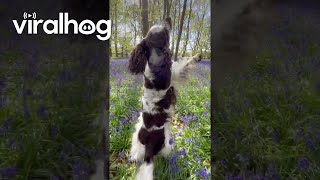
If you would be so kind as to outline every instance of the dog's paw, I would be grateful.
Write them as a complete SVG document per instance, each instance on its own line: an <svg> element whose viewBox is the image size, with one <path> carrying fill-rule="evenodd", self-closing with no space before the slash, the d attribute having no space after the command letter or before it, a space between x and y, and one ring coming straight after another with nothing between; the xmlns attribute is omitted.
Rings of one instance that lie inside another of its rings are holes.
<svg viewBox="0 0 320 180"><path fill-rule="evenodd" d="M199 54L197 54L194 56L193 57L194 61L197 62L201 61L202 60L202 56L199 52Z"/></svg>
<svg viewBox="0 0 320 180"><path fill-rule="evenodd" d="M195 56L191 57L188 63L189 64L193 65L202 60L202 55L200 54L196 54Z"/></svg>
<svg viewBox="0 0 320 180"><path fill-rule="evenodd" d="M138 154L133 154L131 155L130 153L128 160L130 161L128 162L133 162L137 163L143 160L142 159Z"/></svg>

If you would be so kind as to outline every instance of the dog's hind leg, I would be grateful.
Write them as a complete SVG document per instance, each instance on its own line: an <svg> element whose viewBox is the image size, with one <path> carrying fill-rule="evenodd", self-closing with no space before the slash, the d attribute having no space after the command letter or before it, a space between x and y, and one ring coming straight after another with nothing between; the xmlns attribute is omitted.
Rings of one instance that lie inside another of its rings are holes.
<svg viewBox="0 0 320 180"><path fill-rule="evenodd" d="M132 143L131 147L129 160L131 161L138 162L142 162L145 155L145 145L144 145L139 141L138 136L138 135L143 123L142 117L141 113L138 120L138 122L135 126L135 132L133 133L132 140L131 144Z"/></svg>
<svg viewBox="0 0 320 180"><path fill-rule="evenodd" d="M168 157L171 152L173 146L172 145L173 141L172 141L172 137L171 130L172 132L171 122L167 122L164 127L164 132L165 136L164 147L161 149L160 154L164 157ZM172 142L170 142L171 140Z"/></svg>

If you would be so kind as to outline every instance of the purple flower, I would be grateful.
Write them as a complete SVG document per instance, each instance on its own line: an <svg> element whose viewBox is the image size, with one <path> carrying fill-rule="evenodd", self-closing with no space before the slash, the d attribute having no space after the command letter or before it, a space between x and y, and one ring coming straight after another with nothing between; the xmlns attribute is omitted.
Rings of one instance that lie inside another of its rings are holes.
<svg viewBox="0 0 320 180"><path fill-rule="evenodd" d="M74 164L73 163L72 168L74 179L82 179L84 177L88 176L90 172L90 168L85 164L78 160L76 160Z"/></svg>
<svg viewBox="0 0 320 180"><path fill-rule="evenodd" d="M297 165L299 170L301 171L305 171L309 170L310 166L310 164L309 160L305 158L301 158L300 160L299 158Z"/></svg>
<svg viewBox="0 0 320 180"><path fill-rule="evenodd" d="M206 168L202 168L204 169L198 170L194 173L200 176L205 179L208 179L210 177L210 173L206 171L208 170Z"/></svg>
<svg viewBox="0 0 320 180"><path fill-rule="evenodd" d="M183 116L181 119L187 124L194 119L194 116Z"/></svg>
<svg viewBox="0 0 320 180"><path fill-rule="evenodd" d="M7 118L4 122L3 125L4 129L8 130L11 129L12 125L12 119L11 118Z"/></svg>
<svg viewBox="0 0 320 180"><path fill-rule="evenodd" d="M5 87L6 86L4 81L2 80L0 80L0 93Z"/></svg>
<svg viewBox="0 0 320 180"><path fill-rule="evenodd" d="M305 141L306 147L311 151L313 151L317 148L316 147L312 140L308 139Z"/></svg>
<svg viewBox="0 0 320 180"><path fill-rule="evenodd" d="M181 167L179 166L177 167L172 167L171 170L173 174L174 174L178 173L181 169Z"/></svg>
<svg viewBox="0 0 320 180"><path fill-rule="evenodd" d="M61 179L57 176L50 176L50 180L59 180Z"/></svg>
<svg viewBox="0 0 320 180"><path fill-rule="evenodd" d="M133 113L132 116L132 120L136 120L138 117L139 116L135 113Z"/></svg>
<svg viewBox="0 0 320 180"><path fill-rule="evenodd" d="M244 179L240 176L239 175L237 176L228 175L226 178L228 180L241 180Z"/></svg>
<svg viewBox="0 0 320 180"><path fill-rule="evenodd" d="M265 176L261 175L254 175L250 177L249 176L249 180L266 180L267 178Z"/></svg>
<svg viewBox="0 0 320 180"><path fill-rule="evenodd" d="M25 93L22 95L27 96L32 96L33 94L32 90L28 89L22 93Z"/></svg>
<svg viewBox="0 0 320 180"><path fill-rule="evenodd" d="M122 151L118 154L119 158L124 158L125 157L125 153Z"/></svg>
<svg viewBox="0 0 320 180"><path fill-rule="evenodd" d="M251 108L251 104L248 98L246 97L244 97L243 102L246 108L252 109Z"/></svg>
<svg viewBox="0 0 320 180"><path fill-rule="evenodd" d="M170 138L169 143L169 145L172 145L173 144L173 140L174 139Z"/></svg>
<svg viewBox="0 0 320 180"><path fill-rule="evenodd" d="M295 140L295 141L299 139L302 135L302 131L303 130L300 129L296 130L293 136L293 140Z"/></svg>
<svg viewBox="0 0 320 180"><path fill-rule="evenodd" d="M38 117L41 118L45 118L47 115L47 107L43 105L42 105L38 108L37 113Z"/></svg>
<svg viewBox="0 0 320 180"><path fill-rule="evenodd" d="M180 156L181 155L185 157L186 157L186 151L184 147L180 152Z"/></svg>
<svg viewBox="0 0 320 180"><path fill-rule="evenodd" d="M123 125L128 122L128 119L126 118L124 118L120 120L120 124Z"/></svg>
<svg viewBox="0 0 320 180"><path fill-rule="evenodd" d="M10 139L7 140L7 144L10 148L10 149L14 150L17 149L17 145L15 140L10 138Z"/></svg>
<svg viewBox="0 0 320 180"><path fill-rule="evenodd" d="M171 159L170 160L170 166L172 166L177 162L178 158L178 156L176 155L172 155Z"/></svg>
<svg viewBox="0 0 320 180"><path fill-rule="evenodd" d="M14 167L9 167L1 169L1 174L4 179L9 179L13 178L16 174L16 168Z"/></svg>
<svg viewBox="0 0 320 180"><path fill-rule="evenodd" d="M65 70L63 71L59 74L59 80L62 82L68 82L73 80L73 74L70 72Z"/></svg>
<svg viewBox="0 0 320 180"><path fill-rule="evenodd" d="M116 116L113 114L109 114L109 120L114 118Z"/></svg>
<svg viewBox="0 0 320 180"><path fill-rule="evenodd" d="M116 132L120 132L118 133L122 134L122 130L121 130L120 126L117 126L116 128Z"/></svg>
<svg viewBox="0 0 320 180"><path fill-rule="evenodd" d="M50 129L50 133L51 137L55 138L58 134L59 132L59 128L57 127L53 127Z"/></svg>

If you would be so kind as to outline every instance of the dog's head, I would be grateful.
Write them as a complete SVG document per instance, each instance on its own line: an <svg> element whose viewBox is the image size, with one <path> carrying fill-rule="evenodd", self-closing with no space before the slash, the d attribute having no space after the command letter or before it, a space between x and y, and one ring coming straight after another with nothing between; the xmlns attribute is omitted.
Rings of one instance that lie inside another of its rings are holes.
<svg viewBox="0 0 320 180"><path fill-rule="evenodd" d="M146 65L146 63L158 64L159 66L160 61L158 60L166 59L170 59L171 62L171 52L169 48L170 38L171 22L171 18L167 17L169 18L164 19L161 25L156 25L151 27L146 36L133 50L129 59L129 64L128 68L129 70L132 74L136 74L143 73L145 69ZM158 58L154 58L154 56L160 57Z"/></svg>

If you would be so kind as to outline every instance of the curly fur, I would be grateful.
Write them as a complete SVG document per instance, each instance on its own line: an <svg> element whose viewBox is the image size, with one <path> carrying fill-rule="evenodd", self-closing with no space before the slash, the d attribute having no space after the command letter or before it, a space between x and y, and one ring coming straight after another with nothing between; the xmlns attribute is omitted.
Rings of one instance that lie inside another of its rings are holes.
<svg viewBox="0 0 320 180"><path fill-rule="evenodd" d="M140 180L153 180L154 156L159 153L165 157L170 154L172 147L170 141L172 133L171 130L171 122L173 118L176 101L176 89L187 81L190 77L192 72L195 68L195 63L201 60L201 56L197 55L189 59L175 62L172 61L172 54L169 48L169 31L171 28L171 22L170 18L166 18L162 24L151 27L147 35L134 49L129 60L129 71L134 74L143 73L144 77L144 86L142 98L142 111L135 126L135 131L132 137L132 144L130 152L130 160L135 161L142 162L135 179Z"/></svg>
<svg viewBox="0 0 320 180"><path fill-rule="evenodd" d="M147 61L149 56L147 51L146 50L146 46L145 41L141 41L133 50L130 56L129 60L129 64L128 68L131 73L134 74L138 74L144 72Z"/></svg>

